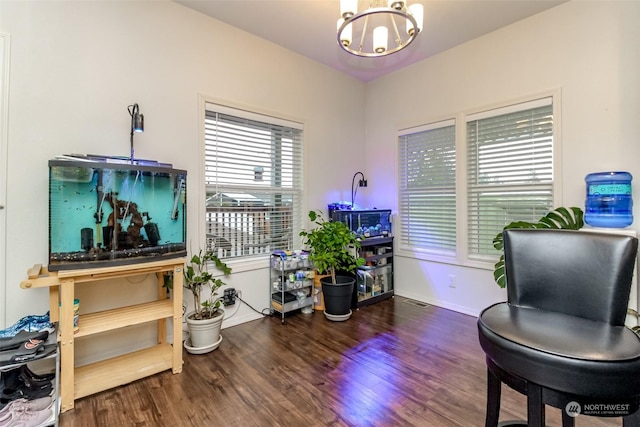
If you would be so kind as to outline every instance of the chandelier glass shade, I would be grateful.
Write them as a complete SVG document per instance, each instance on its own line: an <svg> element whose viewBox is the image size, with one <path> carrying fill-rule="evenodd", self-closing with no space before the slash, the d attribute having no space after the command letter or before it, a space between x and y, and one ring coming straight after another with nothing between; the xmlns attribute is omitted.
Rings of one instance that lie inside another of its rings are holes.
<svg viewBox="0 0 640 427"><path fill-rule="evenodd" d="M371 0L367 9L358 11L358 0L340 0L340 17L337 24L337 40L340 47L350 54L363 57L379 57L389 55L405 48L415 39L422 29L424 10L422 5L417 3L409 5L403 0Z"/></svg>

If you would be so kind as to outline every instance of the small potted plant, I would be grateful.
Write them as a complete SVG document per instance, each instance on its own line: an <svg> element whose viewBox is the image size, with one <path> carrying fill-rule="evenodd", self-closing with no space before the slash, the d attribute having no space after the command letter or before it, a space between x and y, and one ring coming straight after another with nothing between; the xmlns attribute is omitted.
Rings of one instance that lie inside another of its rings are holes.
<svg viewBox="0 0 640 427"><path fill-rule="evenodd" d="M225 277L231 274L231 269L212 252L199 250L198 254L194 254L184 270L184 287L192 292L194 299L194 311L187 314L186 319L189 330L189 342L185 341L185 347L190 353L199 354L208 352L217 348L221 341L220 331L225 312L221 307L221 303L217 290L225 284L221 278L215 276L208 271L208 264L212 263ZM209 292L207 298L203 297L203 291L206 287Z"/></svg>
<svg viewBox="0 0 640 427"><path fill-rule="evenodd" d="M338 321L347 320L351 314L351 303L355 281L354 277L337 275L336 272L354 272L357 268L365 263L364 259L355 254L360 245L355 233L344 223L339 221L326 221L322 216L321 212L311 210L309 214L309 220L317 226L309 231L301 231L300 235L304 240L303 244L309 248L309 257L320 274L329 274L321 279L325 308L325 316L330 320Z"/></svg>

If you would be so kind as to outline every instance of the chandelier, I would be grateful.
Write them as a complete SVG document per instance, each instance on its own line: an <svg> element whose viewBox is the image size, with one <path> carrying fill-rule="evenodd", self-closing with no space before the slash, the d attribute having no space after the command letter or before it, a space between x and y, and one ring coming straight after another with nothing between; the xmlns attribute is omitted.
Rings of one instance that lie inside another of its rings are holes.
<svg viewBox="0 0 640 427"><path fill-rule="evenodd" d="M423 21L423 5L415 3L408 6L404 0L370 0L368 8L358 12L358 0L340 0L340 17L337 24L337 36L338 44L347 52L354 55L364 57L379 57L389 55L405 48L411 43L422 29ZM355 38L356 43L352 43Z"/></svg>

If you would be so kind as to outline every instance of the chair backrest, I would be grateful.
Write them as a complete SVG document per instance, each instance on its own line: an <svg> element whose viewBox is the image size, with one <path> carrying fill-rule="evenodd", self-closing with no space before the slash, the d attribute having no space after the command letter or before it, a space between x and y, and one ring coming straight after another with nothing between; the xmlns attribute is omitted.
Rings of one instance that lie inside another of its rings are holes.
<svg viewBox="0 0 640 427"><path fill-rule="evenodd" d="M543 229L508 229L503 232L508 299L509 304L563 313L615 325L624 325L638 248L638 239L632 236L582 231Z"/></svg>

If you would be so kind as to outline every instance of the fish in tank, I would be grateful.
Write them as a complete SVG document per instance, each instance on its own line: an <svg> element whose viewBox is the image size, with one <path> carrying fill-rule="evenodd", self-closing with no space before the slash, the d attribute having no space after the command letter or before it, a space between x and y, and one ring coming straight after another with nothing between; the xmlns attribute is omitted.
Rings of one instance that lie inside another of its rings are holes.
<svg viewBox="0 0 640 427"><path fill-rule="evenodd" d="M102 267L152 261L160 259L186 256L186 171L169 167L93 161L49 160L49 271Z"/></svg>

